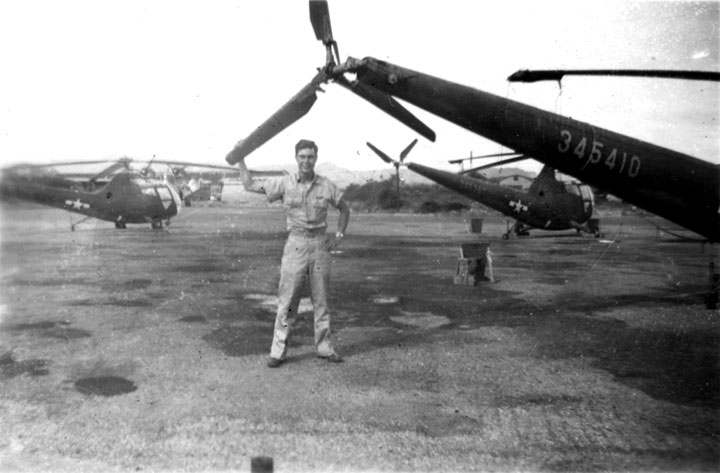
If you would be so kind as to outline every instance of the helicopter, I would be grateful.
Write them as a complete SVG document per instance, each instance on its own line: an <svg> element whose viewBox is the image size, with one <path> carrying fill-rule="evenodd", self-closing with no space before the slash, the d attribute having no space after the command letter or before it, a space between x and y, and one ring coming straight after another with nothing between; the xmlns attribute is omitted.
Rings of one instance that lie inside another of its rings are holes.
<svg viewBox="0 0 720 473"><path fill-rule="evenodd" d="M58 173L54 167L105 163L109 161L79 161L40 165L17 165L3 169L0 185L0 195L6 198L30 201L84 215L79 221L71 222L71 230L75 231L79 224L91 218L113 222L116 229L126 229L128 224L150 223L152 229L160 229L181 211L183 198L174 181L174 177L166 174L160 179L151 168L151 164L160 164L208 167L236 173L237 169L224 166L200 165L170 161L151 161L139 171L130 168L130 158L121 158L98 173ZM253 171L251 175L282 174L282 172L264 171L257 173Z"/></svg>
<svg viewBox="0 0 720 473"><path fill-rule="evenodd" d="M340 59L337 42L333 38L328 5L326 0L309 0L310 18L317 39L324 44L326 52L325 63L304 87L274 114L231 150L225 159L230 165L245 157L275 135L307 113L316 100L316 92L322 84L332 81L353 92L400 121L428 140L435 141L435 132L399 103L397 97L521 154L526 155L594 187L600 188L631 204L665 218L700 235L710 242L720 241L720 165L587 123L480 90L399 66L373 57ZM720 73L708 72L699 79L719 81ZM664 77L659 71L646 71L645 76ZM354 79L348 79L345 74L354 74Z"/></svg>
<svg viewBox="0 0 720 473"><path fill-rule="evenodd" d="M399 160L393 160L385 153L369 142L365 144L384 161L395 166L399 192L399 168L404 165L409 169L442 185L479 202L513 219L513 223L501 237L507 240L513 232L516 236L527 236L531 228L547 230L562 230L575 229L578 233L585 232L600 236L598 221L593 217L594 207L594 196L589 186L574 182L561 182L556 179L555 170L545 165L526 191L495 183L475 173L490 167L528 159L525 155L515 156L493 163L464 170L457 174L414 163L403 163L417 140L413 140L399 155ZM473 159L498 156L496 155L475 156ZM450 163L461 162L469 157L458 160L451 160Z"/></svg>
<svg viewBox="0 0 720 473"><path fill-rule="evenodd" d="M193 201L222 201L222 192L226 179L240 178L240 172L235 168L225 166L213 165L167 160L151 160L151 163L166 165L170 172L162 175L172 184L176 187L185 207L191 207ZM286 174L285 171L265 170L251 170L250 173L253 179L262 179ZM149 166L144 169L149 169Z"/></svg>

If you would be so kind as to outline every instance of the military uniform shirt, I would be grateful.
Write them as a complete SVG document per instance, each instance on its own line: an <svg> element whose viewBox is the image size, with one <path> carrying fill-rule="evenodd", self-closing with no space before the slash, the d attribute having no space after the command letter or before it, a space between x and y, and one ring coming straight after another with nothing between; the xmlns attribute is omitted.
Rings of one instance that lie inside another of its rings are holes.
<svg viewBox="0 0 720 473"><path fill-rule="evenodd" d="M328 205L338 208L342 199L342 193L333 182L326 178L317 174L311 182L300 182L298 174L290 174L285 176L268 179L262 183L255 183L257 189L264 191L269 202L274 202L278 200L282 200L286 213L288 231L306 231L321 230L327 227L327 215Z"/></svg>

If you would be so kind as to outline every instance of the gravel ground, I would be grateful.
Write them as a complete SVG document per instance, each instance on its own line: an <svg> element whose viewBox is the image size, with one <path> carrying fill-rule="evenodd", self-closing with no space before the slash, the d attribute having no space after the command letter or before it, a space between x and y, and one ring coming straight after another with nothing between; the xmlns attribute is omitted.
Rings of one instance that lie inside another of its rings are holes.
<svg viewBox="0 0 720 473"><path fill-rule="evenodd" d="M331 365L313 356L310 303L302 304L288 363L273 371L265 366L272 330L280 254L284 240L282 212L275 208L240 208L227 204L188 208L166 232L135 225L121 232L106 222L92 222L71 233L67 214L54 210L3 206L1 215L0 344L0 468L4 471L249 471L251 456L272 456L277 471L717 471L720 466L720 427L719 314L703 305L713 247L659 235L646 219L616 213L603 216L603 240L560 233L537 234L531 238L500 240L506 222L486 215L483 235L470 235L463 215L353 215L347 240L334 256L331 301L336 344L346 363ZM469 286L453 285L460 242L489 241L496 281Z"/></svg>

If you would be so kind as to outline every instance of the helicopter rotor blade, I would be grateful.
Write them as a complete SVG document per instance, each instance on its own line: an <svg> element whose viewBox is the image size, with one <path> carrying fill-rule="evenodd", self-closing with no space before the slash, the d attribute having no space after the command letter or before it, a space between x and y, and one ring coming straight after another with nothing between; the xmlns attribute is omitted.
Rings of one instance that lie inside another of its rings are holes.
<svg viewBox="0 0 720 473"><path fill-rule="evenodd" d="M497 162L476 167L459 172L459 174L465 174L482 170L515 162L531 159L530 157L525 155L520 156L503 160Z"/></svg>
<svg viewBox="0 0 720 473"><path fill-rule="evenodd" d="M378 155L381 159L387 163L395 165L397 168L399 165L399 163L391 158L389 156L369 142L366 142L366 145Z"/></svg>
<svg viewBox="0 0 720 473"><path fill-rule="evenodd" d="M8 168L22 168L26 169L35 168L48 168L62 166L87 165L105 163L111 163L117 161L112 159L106 159L102 160L76 161L59 162L55 163L37 164L27 163L29 164L19 164L11 166Z"/></svg>
<svg viewBox="0 0 720 473"><path fill-rule="evenodd" d="M155 160L153 163L171 166L181 167L182 172L188 173L187 169L188 167L195 168L200 168L212 170L225 171L231 173L238 173L239 171L237 167L207 164L181 161L163 160ZM283 171L257 171L249 170L251 174L254 173L261 173L258 175L265 175L262 173L269 173L268 176L281 175Z"/></svg>
<svg viewBox="0 0 720 473"><path fill-rule="evenodd" d="M326 60L326 64L336 63L340 63L339 49L337 43L333 38L328 5L327 0L310 0L309 5L310 19L317 39L322 41L326 48L327 55Z"/></svg>
<svg viewBox="0 0 720 473"><path fill-rule="evenodd" d="M363 98L403 123L430 141L435 141L435 132L389 95L369 85L356 81L349 82L343 75L343 71L335 67L335 58L339 63L339 53L332 34L328 4L326 0L309 0L310 19L317 39L322 41L326 47L327 56L325 65L308 84L246 138L238 142L225 158L228 164L235 164L307 113L317 99L316 92L321 84L332 80Z"/></svg>
<svg viewBox="0 0 720 473"><path fill-rule="evenodd" d="M647 77L691 80L720 81L720 72L706 71L682 70L654 70L650 69L646 70L634 69L590 69L586 70L519 70L509 76L506 80L513 82L559 81L566 75L607 76Z"/></svg>
<svg viewBox="0 0 720 473"><path fill-rule="evenodd" d="M389 95L371 86L358 81L349 81L340 75L334 78L335 82L351 91L390 115L400 121L419 134L429 140L434 142L436 137L435 132L431 129L393 98Z"/></svg>
<svg viewBox="0 0 720 473"><path fill-rule="evenodd" d="M129 160L117 160L119 161L109 166L98 173L89 179L90 182L93 182L110 175L115 172L122 168L129 169Z"/></svg>
<svg viewBox="0 0 720 473"><path fill-rule="evenodd" d="M477 156L470 156L470 157L448 160L449 164L458 164L462 162L470 160L471 161L475 159L482 159L498 157L513 156L520 156L522 153L512 152L500 152L502 153L497 153L481 155Z"/></svg>
<svg viewBox="0 0 720 473"><path fill-rule="evenodd" d="M229 164L234 164L245 158L246 156L307 113L315 102L317 97L316 93L321 83L326 82L329 78L323 69L316 76L285 104L246 138L238 142L231 152L225 158Z"/></svg>
<svg viewBox="0 0 720 473"><path fill-rule="evenodd" d="M309 5L310 19L317 39L322 41L326 45L334 43L330 20L328 4L326 0L310 0Z"/></svg>
<svg viewBox="0 0 720 473"><path fill-rule="evenodd" d="M400 163L402 163L406 157L410 152L416 144L418 140L414 139L400 154Z"/></svg>

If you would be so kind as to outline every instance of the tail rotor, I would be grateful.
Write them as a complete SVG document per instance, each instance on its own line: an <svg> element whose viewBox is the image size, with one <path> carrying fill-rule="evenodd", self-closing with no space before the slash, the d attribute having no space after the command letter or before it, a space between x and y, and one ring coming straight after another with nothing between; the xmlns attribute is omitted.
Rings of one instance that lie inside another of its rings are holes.
<svg viewBox="0 0 720 473"><path fill-rule="evenodd" d="M396 191L399 197L400 189L400 177L399 172L400 166L404 165L404 161L407 156L416 144L418 140L414 139L399 155L399 160L394 160L381 150L369 142L366 142L366 145L374 152L384 161L394 166L396 174L395 178L396 184Z"/></svg>

